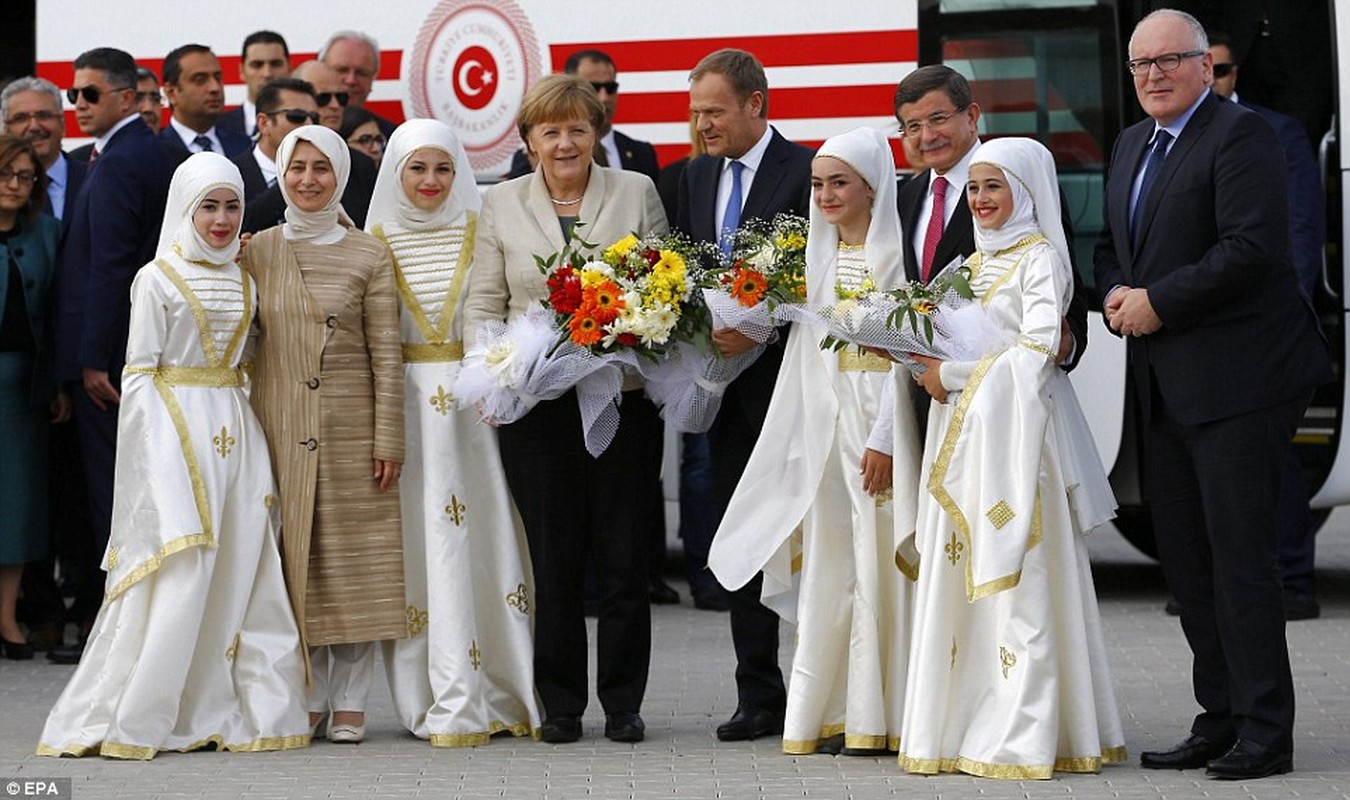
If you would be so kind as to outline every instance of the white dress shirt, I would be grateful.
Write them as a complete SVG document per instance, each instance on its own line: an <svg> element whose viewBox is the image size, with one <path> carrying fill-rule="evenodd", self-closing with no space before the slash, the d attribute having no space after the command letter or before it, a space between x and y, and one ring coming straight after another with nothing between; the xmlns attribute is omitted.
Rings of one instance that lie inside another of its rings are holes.
<svg viewBox="0 0 1350 800"><path fill-rule="evenodd" d="M965 205L965 193L969 175L969 169L975 153L980 148L980 142L977 137L975 143L959 161L942 175L949 183L945 196L943 228L945 230L957 208ZM934 172L930 171L930 179L912 236L912 244L913 250L921 267L926 232L931 216L933 197L933 180L938 175ZM935 274L947 265L934 263L931 270Z"/></svg>
<svg viewBox="0 0 1350 800"><path fill-rule="evenodd" d="M195 141L196 137L204 135L211 140L213 151L224 156L224 150L213 126L204 133L200 133L189 128L174 117L170 117L170 125L175 133L179 136L189 153L196 153L204 151Z"/></svg>
<svg viewBox="0 0 1350 800"><path fill-rule="evenodd" d="M768 126L760 140L743 155L735 160L740 162L743 166L741 173L741 198L742 210L751 190L752 185L773 134L773 127ZM719 180L716 204L716 230L721 234L727 202L730 196L732 180L731 159L723 159L722 170Z"/></svg>

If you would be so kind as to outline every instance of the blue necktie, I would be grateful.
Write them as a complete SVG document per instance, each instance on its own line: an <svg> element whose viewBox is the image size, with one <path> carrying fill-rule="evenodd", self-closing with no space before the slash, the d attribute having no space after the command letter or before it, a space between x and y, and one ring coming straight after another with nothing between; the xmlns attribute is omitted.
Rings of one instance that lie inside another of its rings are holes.
<svg viewBox="0 0 1350 800"><path fill-rule="evenodd" d="M213 152L213 147L211 139L204 135L198 135L192 142L200 148L199 152Z"/></svg>
<svg viewBox="0 0 1350 800"><path fill-rule="evenodd" d="M738 228L742 209L742 198L743 194L741 178L744 164L736 160L731 160L730 165L732 176L731 188L723 218L720 248L725 255L730 255L732 247L734 231Z"/></svg>
<svg viewBox="0 0 1350 800"><path fill-rule="evenodd" d="M1167 153L1168 144L1174 136L1164 129L1160 129L1155 138L1154 146L1150 153L1145 166L1140 188L1130 220L1130 226L1132 241L1137 246L1139 242L1140 225L1143 211L1153 185L1161 168Z"/></svg>

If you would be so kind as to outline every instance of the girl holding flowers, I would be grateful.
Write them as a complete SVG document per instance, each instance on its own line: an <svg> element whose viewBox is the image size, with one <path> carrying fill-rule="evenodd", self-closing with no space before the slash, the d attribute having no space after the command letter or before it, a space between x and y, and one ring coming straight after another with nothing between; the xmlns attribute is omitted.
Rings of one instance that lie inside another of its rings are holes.
<svg viewBox="0 0 1350 800"><path fill-rule="evenodd" d="M763 602L798 627L798 641L789 685L783 740L783 752L871 754L896 749L905 681L910 585L896 567L896 542L913 529L919 451L906 380L896 384L888 360L855 349L823 350L819 344L825 331L800 322L792 328L764 427L714 541L708 563L722 584L733 591L764 571ZM878 286L890 290L903 282L901 231L895 208L895 167L890 146L881 131L863 128L828 139L812 161L813 202L806 251L806 302L825 303ZM897 387L905 402L887 401Z"/></svg>

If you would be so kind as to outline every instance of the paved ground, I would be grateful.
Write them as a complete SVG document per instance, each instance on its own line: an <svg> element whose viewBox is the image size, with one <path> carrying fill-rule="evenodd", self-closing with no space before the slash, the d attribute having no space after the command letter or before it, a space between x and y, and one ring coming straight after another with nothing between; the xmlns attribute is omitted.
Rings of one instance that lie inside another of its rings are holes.
<svg viewBox="0 0 1350 800"><path fill-rule="evenodd" d="M75 798L290 798L423 796L441 798L979 798L990 800L1021 798L1350 798L1350 509L1336 513L1319 538L1319 566L1323 619L1290 624L1289 638L1300 705L1294 774L1248 783L1214 783L1197 771L1148 772L1137 767L1138 751L1172 743L1184 734L1194 707L1188 684L1189 658L1176 621L1163 615L1164 592L1159 572L1113 532L1099 532L1093 542L1095 572L1132 763L1109 766L1098 776L1067 776L1044 782L1005 782L958 776L914 777L903 774L892 759L782 755L776 740L729 744L716 741L713 730L735 707L726 616L681 606L655 609L655 649L646 707L648 739L637 746L613 744L601 736L603 720L594 700L581 743L559 746L501 738L477 749L437 750L399 731L380 677L372 694L370 733L365 743L354 747L319 742L307 750L268 754L167 754L147 763L37 758L32 753L42 722L72 668L0 660L0 799L10 778L70 777Z"/></svg>

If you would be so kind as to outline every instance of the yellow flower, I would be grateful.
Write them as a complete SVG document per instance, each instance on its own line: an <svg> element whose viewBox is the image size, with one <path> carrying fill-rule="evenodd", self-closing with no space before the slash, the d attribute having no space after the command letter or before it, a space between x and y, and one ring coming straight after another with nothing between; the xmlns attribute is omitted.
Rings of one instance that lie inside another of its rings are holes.
<svg viewBox="0 0 1350 800"><path fill-rule="evenodd" d="M610 276L603 270L591 267L580 270L578 275L583 289L596 286L610 280Z"/></svg>
<svg viewBox="0 0 1350 800"><path fill-rule="evenodd" d="M639 240L637 236L630 234L612 245L607 249L603 255L603 260L607 263L614 265L618 263L638 244Z"/></svg>
<svg viewBox="0 0 1350 800"><path fill-rule="evenodd" d="M806 244L806 239L801 233L795 231L776 237L775 244L778 248L786 250L799 250L804 248Z"/></svg>
<svg viewBox="0 0 1350 800"><path fill-rule="evenodd" d="M930 315L936 311L938 307L936 303L930 300L919 300L914 303L913 308L916 312L925 316Z"/></svg>

